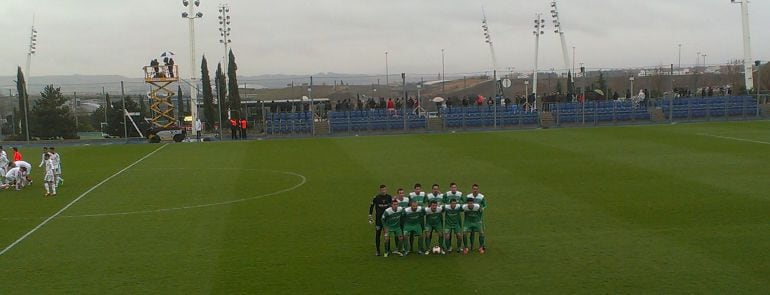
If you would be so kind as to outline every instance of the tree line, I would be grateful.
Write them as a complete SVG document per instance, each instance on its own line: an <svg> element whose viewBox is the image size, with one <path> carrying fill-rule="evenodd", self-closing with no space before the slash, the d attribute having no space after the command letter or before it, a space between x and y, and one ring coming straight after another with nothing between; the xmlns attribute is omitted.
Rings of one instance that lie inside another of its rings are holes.
<svg viewBox="0 0 770 295"><path fill-rule="evenodd" d="M19 141L26 140L27 130L31 139L78 139L77 132L82 131L86 132L99 130L111 136L123 137L124 133L123 119L124 102L126 111L139 114L143 118L151 116L146 97L135 100L128 95L114 102L108 93L105 97L106 103L90 114L82 115L76 114L70 106L69 99L62 94L61 88L46 84L39 98L31 102L27 93L26 80L22 69L18 66L16 83L18 96L18 106L6 119L7 123L2 126L2 133L6 135L4 140ZM201 81L203 100L203 114L201 118L207 129L211 130L220 117L226 122L230 110L239 115L241 107L241 102L237 79L237 65L231 49L229 55L227 73L224 73L221 62L217 66L214 82L217 90L217 101L215 101L207 60L204 54L201 64ZM190 104L185 105L180 84L176 94L179 121L189 113ZM129 121L127 128L129 137L140 136ZM145 129L150 127L146 122L136 122L140 129ZM221 102L222 113L218 114L217 102ZM29 118L25 118L25 109Z"/></svg>

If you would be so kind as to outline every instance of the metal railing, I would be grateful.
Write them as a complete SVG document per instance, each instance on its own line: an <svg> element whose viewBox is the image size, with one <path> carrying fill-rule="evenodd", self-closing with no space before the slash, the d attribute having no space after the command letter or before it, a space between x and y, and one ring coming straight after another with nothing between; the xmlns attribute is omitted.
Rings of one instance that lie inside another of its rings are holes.
<svg viewBox="0 0 770 295"><path fill-rule="evenodd" d="M691 122L717 120L745 120L758 119L770 114L762 114L763 107L768 101L767 97L737 96L729 97L659 99L645 104L628 101L591 101L583 103L559 103L545 104L543 112L527 112L523 105L491 106L476 106L441 108L436 112L407 112L406 116L399 110L374 109L328 112L327 116L316 120L317 125L328 127L328 132L316 132L315 135L333 134L346 135L365 133L377 134L382 133L434 132L460 130L526 129L544 127L569 127L613 125L650 124L676 122ZM311 127L313 123L307 111L295 113L266 113L264 127L267 136L289 135L313 135Z"/></svg>

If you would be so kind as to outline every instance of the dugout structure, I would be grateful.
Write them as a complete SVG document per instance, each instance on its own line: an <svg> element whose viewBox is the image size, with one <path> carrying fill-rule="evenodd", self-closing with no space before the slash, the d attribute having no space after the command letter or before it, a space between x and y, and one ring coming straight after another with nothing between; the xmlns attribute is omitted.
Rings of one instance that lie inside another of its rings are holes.
<svg viewBox="0 0 770 295"><path fill-rule="evenodd" d="M154 127L167 128L176 125L177 121L174 117L174 106L171 101L172 97L176 94L170 86L174 83L179 81L178 66L158 65L160 66L147 66L143 67L145 75L145 81L151 89L148 95L152 102L150 106L152 113L151 123Z"/></svg>

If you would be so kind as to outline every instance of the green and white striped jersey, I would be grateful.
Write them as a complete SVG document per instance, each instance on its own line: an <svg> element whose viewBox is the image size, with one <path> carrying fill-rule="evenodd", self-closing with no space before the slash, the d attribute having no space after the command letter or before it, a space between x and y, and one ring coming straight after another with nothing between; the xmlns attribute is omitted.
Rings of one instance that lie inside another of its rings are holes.
<svg viewBox="0 0 770 295"><path fill-rule="evenodd" d="M483 210L483 208L477 204L473 204L470 206L467 204L462 206L462 210L464 213L464 220L467 227L467 224L471 223L480 223L481 221L481 217Z"/></svg>
<svg viewBox="0 0 770 295"><path fill-rule="evenodd" d="M436 194L432 193L428 193L426 197L426 204L429 205L432 201L436 201L439 206L439 209L444 203L444 194L440 193Z"/></svg>
<svg viewBox="0 0 770 295"><path fill-rule="evenodd" d="M405 209L404 210L404 215L405 221L404 226L422 225L424 222L424 217L425 213L423 207L418 207L414 210L410 207Z"/></svg>
<svg viewBox="0 0 770 295"><path fill-rule="evenodd" d="M450 200L454 199L457 200L458 204L461 204L465 202L462 192L458 191L457 191L453 193L451 191L447 191L444 195L444 203L446 204L450 204Z"/></svg>
<svg viewBox="0 0 770 295"><path fill-rule="evenodd" d="M414 192L410 192L409 195L410 202L411 201L416 201L420 207L424 205L426 193L425 192L421 192L418 194Z"/></svg>
<svg viewBox="0 0 770 295"><path fill-rule="evenodd" d="M480 193L476 195L474 195L471 193L466 196L466 202L468 198L474 198L474 204L477 204L481 206L481 208L486 208L486 202L485 197L484 195Z"/></svg>
<svg viewBox="0 0 770 295"><path fill-rule="evenodd" d="M443 207L441 206L437 206L439 207L436 207L435 211L429 207L425 209L425 214L426 224L435 225L441 225L443 222Z"/></svg>
<svg viewBox="0 0 770 295"><path fill-rule="evenodd" d="M383 225L393 228L400 227L401 223L401 220L403 216L404 210L403 208L399 207L394 211L392 207L385 210L381 218Z"/></svg>
<svg viewBox="0 0 770 295"><path fill-rule="evenodd" d="M451 204L445 204L443 207L445 218L445 227L461 226L462 224L461 216L462 210L462 206L459 204L455 204L453 208Z"/></svg>
<svg viewBox="0 0 770 295"><path fill-rule="evenodd" d="M402 199L398 199L398 197L394 198L399 201L399 207L404 208L404 209L409 207L409 203L410 201L409 197L405 197Z"/></svg>

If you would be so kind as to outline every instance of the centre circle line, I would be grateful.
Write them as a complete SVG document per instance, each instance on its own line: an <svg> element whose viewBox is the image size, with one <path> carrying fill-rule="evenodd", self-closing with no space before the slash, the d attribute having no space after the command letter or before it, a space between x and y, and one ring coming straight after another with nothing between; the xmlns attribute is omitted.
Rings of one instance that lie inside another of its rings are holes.
<svg viewBox="0 0 770 295"><path fill-rule="evenodd" d="M119 216L156 213L176 211L210 207L226 205L254 200L289 192L297 189L307 183L307 178L301 174L289 171L263 169L235 168L207 168L205 169L196 169L199 170L229 170L264 171L294 176L300 179L300 182L288 188L272 192L250 197L226 201L212 203L165 208L148 210L144 210L121 212L102 213L75 215L61 215L56 218L77 218L98 217ZM147 168L147 170L192 170L192 168ZM4 218L1 220L14 220L21 219L23 218Z"/></svg>

